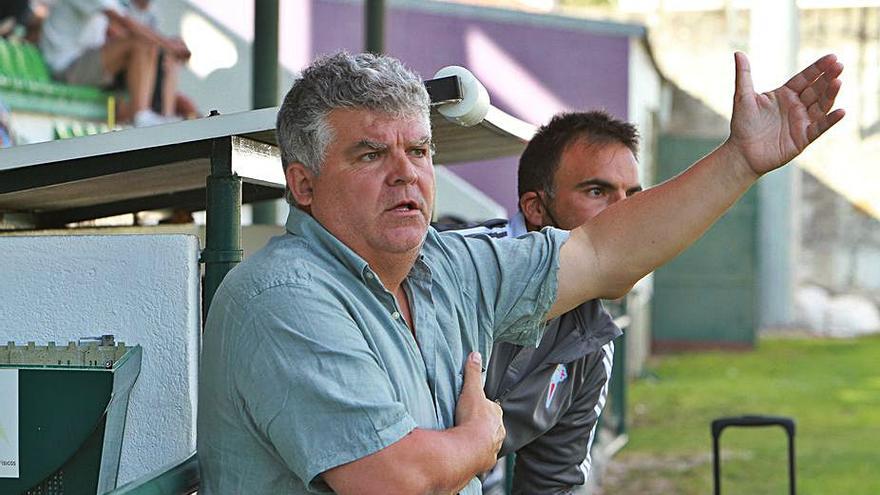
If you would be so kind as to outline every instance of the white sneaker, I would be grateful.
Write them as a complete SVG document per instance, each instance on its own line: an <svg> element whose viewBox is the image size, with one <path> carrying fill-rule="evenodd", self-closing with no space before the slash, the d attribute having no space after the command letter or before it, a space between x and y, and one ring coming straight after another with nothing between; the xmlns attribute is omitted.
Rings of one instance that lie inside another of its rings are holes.
<svg viewBox="0 0 880 495"><path fill-rule="evenodd" d="M134 115L133 120L133 125L136 127L146 127L170 123L177 122L181 120L179 117L173 116L164 116L156 113L151 110L141 110Z"/></svg>

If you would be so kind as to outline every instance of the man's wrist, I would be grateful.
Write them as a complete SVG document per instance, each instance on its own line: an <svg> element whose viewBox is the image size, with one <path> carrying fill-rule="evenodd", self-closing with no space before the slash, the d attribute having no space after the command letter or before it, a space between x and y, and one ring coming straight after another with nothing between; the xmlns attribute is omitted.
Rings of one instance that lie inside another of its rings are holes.
<svg viewBox="0 0 880 495"><path fill-rule="evenodd" d="M758 173L748 160L745 154L737 144L729 137L716 151L719 155L719 159L726 164L725 168L731 172L737 181L743 181L750 184L756 182L762 174Z"/></svg>
<svg viewBox="0 0 880 495"><path fill-rule="evenodd" d="M492 432L488 432L486 427L480 424L476 421L470 421L454 427L447 431L453 434L457 438L457 443L463 447L462 452L468 452L472 454L475 471L477 473L485 471L491 468L495 463L497 452L494 451L494 438Z"/></svg>

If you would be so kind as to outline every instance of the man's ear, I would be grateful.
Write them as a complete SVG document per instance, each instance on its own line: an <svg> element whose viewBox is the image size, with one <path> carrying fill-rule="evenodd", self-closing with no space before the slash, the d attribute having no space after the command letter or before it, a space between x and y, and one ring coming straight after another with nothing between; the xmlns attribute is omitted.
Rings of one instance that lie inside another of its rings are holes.
<svg viewBox="0 0 880 495"><path fill-rule="evenodd" d="M544 224L544 206L540 199L539 194L534 191L530 191L523 194L520 198L519 202L520 208L526 221L527 227L541 228Z"/></svg>
<svg viewBox="0 0 880 495"><path fill-rule="evenodd" d="M292 162L287 167L285 173L287 186L296 202L300 207L307 207L311 205L313 198L314 174L303 164L299 162Z"/></svg>

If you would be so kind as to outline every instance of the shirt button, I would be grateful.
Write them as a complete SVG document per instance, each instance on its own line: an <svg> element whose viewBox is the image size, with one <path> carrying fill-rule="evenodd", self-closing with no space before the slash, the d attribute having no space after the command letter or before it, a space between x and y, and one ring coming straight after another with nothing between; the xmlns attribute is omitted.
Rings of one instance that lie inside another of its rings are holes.
<svg viewBox="0 0 880 495"><path fill-rule="evenodd" d="M400 313L396 311L392 313L391 316L394 320L398 320L400 317Z"/></svg>
<svg viewBox="0 0 880 495"><path fill-rule="evenodd" d="M371 272L366 272L365 278L366 277L368 279L373 279L374 276L373 275Z"/></svg>

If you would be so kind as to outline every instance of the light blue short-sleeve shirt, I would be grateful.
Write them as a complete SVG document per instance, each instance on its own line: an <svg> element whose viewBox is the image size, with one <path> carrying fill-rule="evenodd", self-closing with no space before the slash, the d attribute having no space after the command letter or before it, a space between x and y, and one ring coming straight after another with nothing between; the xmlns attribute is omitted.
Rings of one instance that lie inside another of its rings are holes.
<svg viewBox="0 0 880 495"><path fill-rule="evenodd" d="M414 339L392 294L384 288L367 263L308 215L292 207L286 234L275 238L228 274L215 295L206 323L200 371L198 447L202 481L200 493L298 494L331 492L320 475L331 468L362 458L398 441L415 428L440 430L452 427L466 356L476 349L488 360L494 339L534 346L540 339L546 314L555 299L559 247L567 238L567 232L551 229L514 239L497 239L428 231L420 255L403 284L409 297L415 330ZM481 487L475 477L461 493L479 495Z"/></svg>

